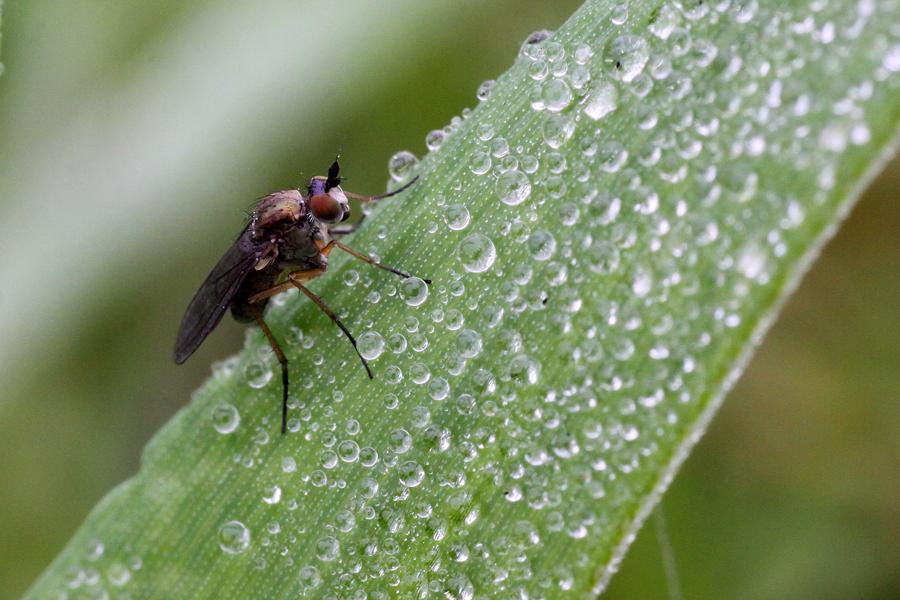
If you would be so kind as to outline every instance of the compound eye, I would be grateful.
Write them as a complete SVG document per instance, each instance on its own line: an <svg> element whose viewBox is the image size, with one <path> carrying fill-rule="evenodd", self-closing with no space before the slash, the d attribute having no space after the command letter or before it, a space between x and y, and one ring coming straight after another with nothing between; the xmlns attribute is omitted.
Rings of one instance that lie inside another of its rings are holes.
<svg viewBox="0 0 900 600"><path fill-rule="evenodd" d="M328 223L335 223L341 221L345 216L343 208L338 200L327 194L317 194L309 197L309 203L310 209L315 217L319 220Z"/></svg>

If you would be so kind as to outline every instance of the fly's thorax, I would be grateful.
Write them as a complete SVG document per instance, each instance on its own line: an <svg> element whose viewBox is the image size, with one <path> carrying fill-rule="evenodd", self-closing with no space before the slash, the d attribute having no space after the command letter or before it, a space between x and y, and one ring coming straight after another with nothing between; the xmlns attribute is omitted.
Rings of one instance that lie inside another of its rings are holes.
<svg viewBox="0 0 900 600"><path fill-rule="evenodd" d="M303 198L298 190L284 190L266 196L258 205L252 215L252 226L257 237L261 237L271 230L291 226L298 221L303 214Z"/></svg>
<svg viewBox="0 0 900 600"><path fill-rule="evenodd" d="M284 233L279 240L277 257L274 265L279 269L285 269L298 270L323 268L327 267L327 257L321 254L321 249L325 242L327 234L327 228L314 220L306 221Z"/></svg>

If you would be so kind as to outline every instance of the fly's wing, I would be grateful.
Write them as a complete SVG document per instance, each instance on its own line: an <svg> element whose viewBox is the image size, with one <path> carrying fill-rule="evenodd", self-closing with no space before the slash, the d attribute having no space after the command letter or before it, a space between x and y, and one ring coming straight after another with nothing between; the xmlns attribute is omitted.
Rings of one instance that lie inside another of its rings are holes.
<svg viewBox="0 0 900 600"><path fill-rule="evenodd" d="M250 237L250 232L245 230L238 239L224 255L202 285L189 305L180 325L174 352L174 361L180 365L189 358L213 329L217 326L248 274L254 267L271 250L271 243L254 244Z"/></svg>

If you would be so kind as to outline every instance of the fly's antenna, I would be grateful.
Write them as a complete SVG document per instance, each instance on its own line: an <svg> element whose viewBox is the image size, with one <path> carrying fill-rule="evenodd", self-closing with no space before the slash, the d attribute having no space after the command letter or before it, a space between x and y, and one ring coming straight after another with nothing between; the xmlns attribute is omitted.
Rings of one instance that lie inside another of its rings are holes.
<svg viewBox="0 0 900 600"><path fill-rule="evenodd" d="M417 175L409 182L398 189L384 194L373 196L366 196L344 191L344 194L348 197L360 200L364 202L369 202L397 195L414 184L418 180L419 176Z"/></svg>

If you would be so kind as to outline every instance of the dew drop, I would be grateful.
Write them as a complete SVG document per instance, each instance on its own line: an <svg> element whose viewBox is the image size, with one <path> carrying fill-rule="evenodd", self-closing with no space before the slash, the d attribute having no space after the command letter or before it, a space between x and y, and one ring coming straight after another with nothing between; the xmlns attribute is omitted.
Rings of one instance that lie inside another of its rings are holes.
<svg viewBox="0 0 900 600"><path fill-rule="evenodd" d="M496 192L501 201L505 204L513 206L523 203L529 197L532 188L529 178L522 172L514 169L503 173L498 179L496 185Z"/></svg>
<svg viewBox="0 0 900 600"><path fill-rule="evenodd" d="M567 83L561 79L552 79L542 85L541 92L541 98L546 109L555 112L565 109L572 102L572 92Z"/></svg>
<svg viewBox="0 0 900 600"><path fill-rule="evenodd" d="M462 330L457 337L456 344L462 358L472 358L478 355L482 347L482 339L480 334L473 330Z"/></svg>
<svg viewBox="0 0 900 600"><path fill-rule="evenodd" d="M468 226L470 219L470 215L466 206L461 204L454 204L444 208L444 218L447 225L450 229L456 231L461 230Z"/></svg>
<svg viewBox="0 0 900 600"><path fill-rule="evenodd" d="M424 363L416 363L410 367L408 372L411 380L415 383L420 385L426 383L430 378L431 374L429 369Z"/></svg>
<svg viewBox="0 0 900 600"><path fill-rule="evenodd" d="M492 241L487 237L481 234L474 234L465 238L460 244L458 248L458 255L461 262L466 271L474 273L480 273L485 271L491 267L494 263L496 258L496 250Z"/></svg>
<svg viewBox="0 0 900 600"><path fill-rule="evenodd" d="M445 139L445 133L441 130L433 130L427 134L426 139L426 145L430 151L434 151L438 150L441 146Z"/></svg>
<svg viewBox="0 0 900 600"><path fill-rule="evenodd" d="M402 151L395 154L390 158L388 167L391 177L397 182L401 182L405 181L411 177L419 162L418 158L412 153L408 151Z"/></svg>
<svg viewBox="0 0 900 600"><path fill-rule="evenodd" d="M388 441L388 445L393 452L397 454L401 454L410 450L412 446L412 438L406 430L402 429L395 429L389 434Z"/></svg>
<svg viewBox="0 0 900 600"><path fill-rule="evenodd" d="M337 447L337 456L344 462L352 462L356 461L360 453L360 449L357 443L352 440L343 440Z"/></svg>
<svg viewBox="0 0 900 600"><path fill-rule="evenodd" d="M276 485L271 486L267 486L264 490L264 494L263 499L266 503L271 504L277 504L280 500L282 495L282 491L280 487Z"/></svg>
<svg viewBox="0 0 900 600"><path fill-rule="evenodd" d="M315 549L316 556L321 560L325 562L330 562L338 558L340 551L340 546L338 540L331 536L323 536L316 542Z"/></svg>
<svg viewBox="0 0 900 600"><path fill-rule="evenodd" d="M244 370L244 376L249 386L258 389L263 387L272 379L273 373L271 369L261 362L254 362L247 365Z"/></svg>
<svg viewBox="0 0 900 600"><path fill-rule="evenodd" d="M313 566L304 566L299 573L299 581L304 588L312 588L318 586L322 580L317 568Z"/></svg>
<svg viewBox="0 0 900 600"><path fill-rule="evenodd" d="M593 120L599 120L617 108L618 104L618 92L615 86L611 82L605 81L596 81L591 85L591 89L585 97L583 101L585 113Z"/></svg>
<svg viewBox="0 0 900 600"><path fill-rule="evenodd" d="M649 58L649 45L640 35L628 34L617 37L609 44L605 58L612 67L614 72L626 83L631 82L644 68Z"/></svg>
<svg viewBox="0 0 900 600"><path fill-rule="evenodd" d="M357 348L361 356L367 360L376 360L381 354L384 347L384 341L381 335L373 331L362 333L357 340Z"/></svg>
<svg viewBox="0 0 900 600"><path fill-rule="evenodd" d="M450 388L446 379L442 378L435 378L428 384L427 389L431 398L437 401L442 401L448 396Z"/></svg>
<svg viewBox="0 0 900 600"><path fill-rule="evenodd" d="M496 83L496 80L486 80L478 87L476 95L480 101L484 101L488 99Z"/></svg>
<svg viewBox="0 0 900 600"><path fill-rule="evenodd" d="M482 175L488 172L492 165L492 161L490 155L485 152L480 151L473 153L469 159L469 168L475 175Z"/></svg>
<svg viewBox="0 0 900 600"><path fill-rule="evenodd" d="M249 547L251 535L249 529L242 523L238 521L231 521L220 526L218 533L220 548L227 553L232 554L237 554L242 552Z"/></svg>
<svg viewBox="0 0 900 600"><path fill-rule="evenodd" d="M530 255L536 260L544 261L550 259L553 255L556 249L556 240L550 232L543 230L532 232L528 239L528 246Z"/></svg>
<svg viewBox="0 0 900 600"><path fill-rule="evenodd" d="M400 465L398 469L400 483L408 487L416 487L424 481L425 475L423 467L418 463L414 461L407 461Z"/></svg>
<svg viewBox="0 0 900 600"><path fill-rule="evenodd" d="M220 433L225 434L231 433L237 428L240 423L240 415L237 409L233 406L229 404L222 404L213 409L212 415L214 428Z"/></svg>
<svg viewBox="0 0 900 600"><path fill-rule="evenodd" d="M542 126L542 134L545 141L551 148L557 149L563 145L567 140L571 138L574 132L574 124L571 119L559 113L550 113Z"/></svg>
<svg viewBox="0 0 900 600"><path fill-rule="evenodd" d="M410 306L418 306L425 302L428 297L428 286L425 281L417 277L411 277L403 280L399 286L400 297Z"/></svg>

